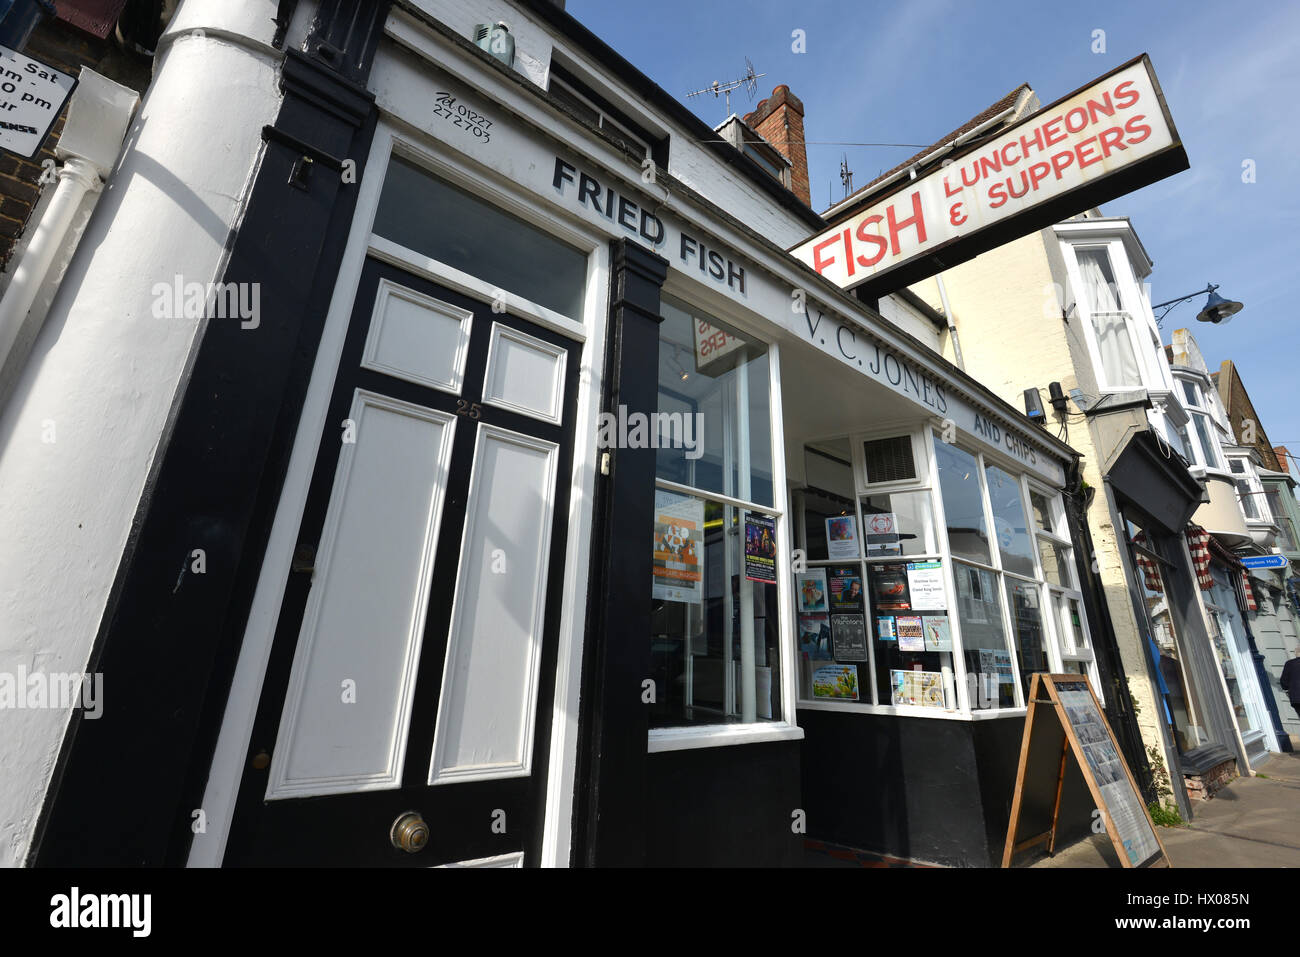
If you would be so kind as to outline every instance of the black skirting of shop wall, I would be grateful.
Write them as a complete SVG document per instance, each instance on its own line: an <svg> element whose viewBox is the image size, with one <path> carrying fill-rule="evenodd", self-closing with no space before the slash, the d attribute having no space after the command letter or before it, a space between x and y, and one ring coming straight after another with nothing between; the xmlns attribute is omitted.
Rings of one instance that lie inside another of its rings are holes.
<svg viewBox="0 0 1300 957"><path fill-rule="evenodd" d="M306 54L288 50L279 76L284 97L240 222L228 241L229 257L221 282L260 284L260 325L246 330L235 320L211 319L206 328L167 443L144 492L87 670L102 672L115 703L93 722L73 714L28 861L38 866L183 865L191 840L192 809L199 809L236 661L323 324L355 207L357 188L319 161L308 178L294 175L308 149L318 156L353 158L361 176L378 114L364 84L388 7L386 0L323 3L314 20ZM187 574L193 549L205 550L205 574Z"/></svg>
<svg viewBox="0 0 1300 957"><path fill-rule="evenodd" d="M646 865L656 866L799 867L803 859L803 834L795 832L796 812L803 807L800 792L800 741L784 741L662 752L648 755Z"/></svg>
<svg viewBox="0 0 1300 957"><path fill-rule="evenodd" d="M620 448L600 451L609 453L609 472L598 481L595 503L580 709L578 787L574 816L573 864L592 866L641 866L645 860L646 771L648 722L644 683L651 674L651 599L655 448ZM617 414L620 405L630 414L657 412L660 292L667 275L668 261L649 250L625 239L611 242L611 288L602 412Z"/></svg>
<svg viewBox="0 0 1300 957"><path fill-rule="evenodd" d="M798 722L805 732L801 762L802 798L810 838L921 862L961 867L1000 866L1014 789L1024 725L1024 716L964 721L801 709ZM1090 807L1076 796L1063 806L1058 844L1087 835L1091 822Z"/></svg>

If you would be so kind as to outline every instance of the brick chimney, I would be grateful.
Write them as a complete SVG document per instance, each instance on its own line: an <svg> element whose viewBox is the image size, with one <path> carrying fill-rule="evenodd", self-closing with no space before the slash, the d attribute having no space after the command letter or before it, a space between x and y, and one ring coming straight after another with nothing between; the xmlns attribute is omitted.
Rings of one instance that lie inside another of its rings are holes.
<svg viewBox="0 0 1300 957"><path fill-rule="evenodd" d="M777 86L770 97L760 102L755 110L743 117L743 121L767 140L791 162L791 190L806 204L811 205L804 128L804 108L800 99L790 92L789 87L783 84Z"/></svg>

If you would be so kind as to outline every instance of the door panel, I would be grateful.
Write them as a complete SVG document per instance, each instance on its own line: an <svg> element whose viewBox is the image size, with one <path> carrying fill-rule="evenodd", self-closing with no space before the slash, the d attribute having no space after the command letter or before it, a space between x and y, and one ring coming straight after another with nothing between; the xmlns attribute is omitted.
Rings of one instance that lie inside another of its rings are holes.
<svg viewBox="0 0 1300 957"><path fill-rule="evenodd" d="M531 731L534 723L541 623L556 480L557 445L489 426L482 426L470 483L470 510L466 522L437 722L429 784L529 774Z"/></svg>
<svg viewBox="0 0 1300 957"><path fill-rule="evenodd" d="M299 530L299 560L286 588L246 758L224 863L232 865L345 865L418 867L497 860L534 862L540 851L565 552L580 344L457 292L370 259L362 273ZM417 812L429 825L428 845L416 854L393 847L389 829L406 812Z"/></svg>
<svg viewBox="0 0 1300 957"><path fill-rule="evenodd" d="M314 586L306 610L275 751L281 758L270 777L267 799L399 786L410 709L456 417L358 390L349 418L354 441L343 446L316 565ZM382 503L382 508L366 508L370 502Z"/></svg>

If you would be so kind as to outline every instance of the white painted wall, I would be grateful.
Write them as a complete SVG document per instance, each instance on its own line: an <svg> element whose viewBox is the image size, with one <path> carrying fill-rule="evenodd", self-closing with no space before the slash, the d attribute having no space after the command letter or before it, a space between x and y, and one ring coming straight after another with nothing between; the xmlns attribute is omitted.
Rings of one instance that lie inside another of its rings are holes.
<svg viewBox="0 0 1300 957"><path fill-rule="evenodd" d="M214 282L221 267L223 245L243 200L261 150L260 130L279 112L278 53L270 48L276 0L184 0L157 53L154 79L126 139L125 151L76 252L12 395L0 416L0 671L83 672L143 489L156 457L201 325L198 320L152 318L152 285L180 273L187 281ZM23 863L70 714L64 710L17 710L0 712L0 866ZM104 710L115 707L111 679L103 687Z"/></svg>
<svg viewBox="0 0 1300 957"><path fill-rule="evenodd" d="M736 173L697 140L697 133L664 121L661 111L636 97L618 77L550 31L549 27L506 0L416 0L416 5L470 41L475 23L506 21L516 42L515 69L540 86L548 88L551 57L558 51L566 66L649 132L671 135L668 173L736 218L785 248L805 240L814 230L771 200L748 179ZM641 171L629 160L627 173Z"/></svg>

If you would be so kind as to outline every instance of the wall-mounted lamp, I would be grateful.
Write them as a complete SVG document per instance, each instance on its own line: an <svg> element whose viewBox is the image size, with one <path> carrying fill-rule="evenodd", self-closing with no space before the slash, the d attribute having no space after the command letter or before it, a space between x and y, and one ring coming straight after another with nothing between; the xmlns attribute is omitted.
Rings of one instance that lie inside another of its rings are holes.
<svg viewBox="0 0 1300 957"><path fill-rule="evenodd" d="M1165 315L1179 304L1203 294L1208 294L1206 304L1196 317L1198 321L1219 324L1225 323L1244 308L1243 303L1226 299L1218 295L1216 290L1220 287L1216 284L1207 284L1207 288L1152 306L1153 310L1168 306L1157 318L1157 327L1161 326Z"/></svg>

